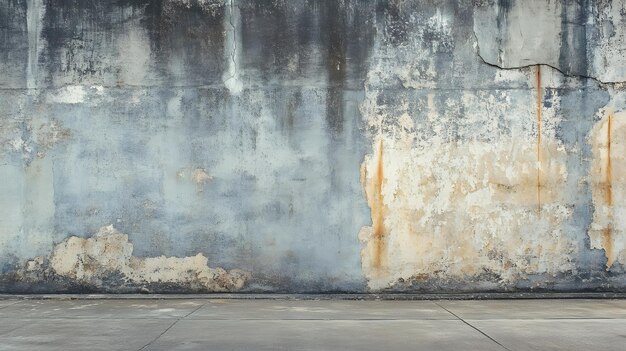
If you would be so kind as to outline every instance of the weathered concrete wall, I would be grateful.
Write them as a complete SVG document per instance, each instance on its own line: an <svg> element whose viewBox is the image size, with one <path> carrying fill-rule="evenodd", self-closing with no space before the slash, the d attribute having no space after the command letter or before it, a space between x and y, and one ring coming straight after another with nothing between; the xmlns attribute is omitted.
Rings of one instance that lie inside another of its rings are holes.
<svg viewBox="0 0 626 351"><path fill-rule="evenodd" d="M411 291L626 290L626 35L626 1L518 1L194 0L0 0L0 292L132 291L181 292L235 291L252 292Z"/></svg>

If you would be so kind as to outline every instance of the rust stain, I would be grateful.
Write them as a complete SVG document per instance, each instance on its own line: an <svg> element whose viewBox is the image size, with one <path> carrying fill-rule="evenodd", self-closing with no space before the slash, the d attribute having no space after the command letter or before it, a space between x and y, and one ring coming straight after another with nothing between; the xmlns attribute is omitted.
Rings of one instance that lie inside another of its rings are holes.
<svg viewBox="0 0 626 351"><path fill-rule="evenodd" d="M536 105L537 127L537 150L536 148L538 166L537 167L536 183L537 199L538 212L541 213L541 137L542 115L542 94L541 69L541 65L536 65L536 84L537 90Z"/></svg>
<svg viewBox="0 0 626 351"><path fill-rule="evenodd" d="M611 149L611 144L612 114L610 111L608 116L607 135L607 153L606 176L606 183L607 203L609 206L613 206L612 184L612 180Z"/></svg>
<svg viewBox="0 0 626 351"><path fill-rule="evenodd" d="M386 230L384 224L384 214L385 210L384 205L384 197L382 191L384 176L383 156L384 152L384 147L382 138L380 139L378 149L375 172L373 180L373 188L371 212L372 212L372 226L373 236L375 241L373 261L373 266L377 268L381 267L386 248L385 241Z"/></svg>
<svg viewBox="0 0 626 351"><path fill-rule="evenodd" d="M592 185L592 196L594 208L593 221L588 231L591 242L591 248L603 250L606 257L606 270L609 271L615 262L624 262L624 247L622 238L624 234L623 222L618 217L623 202L621 189L622 183L623 165L621 161L624 157L622 141L626 127L625 119L620 118L626 115L622 112L615 113L612 108L608 107L604 116L594 127L590 137L590 143L593 148L593 161L591 165Z"/></svg>
<svg viewBox="0 0 626 351"><path fill-rule="evenodd" d="M613 201L612 186L611 141L612 117L612 112L609 111L607 125L607 150L606 173L605 185L606 195L606 202L609 207L608 224L602 234L603 245L607 259L607 272L613 264L614 258L614 251L612 233L613 209L612 211Z"/></svg>

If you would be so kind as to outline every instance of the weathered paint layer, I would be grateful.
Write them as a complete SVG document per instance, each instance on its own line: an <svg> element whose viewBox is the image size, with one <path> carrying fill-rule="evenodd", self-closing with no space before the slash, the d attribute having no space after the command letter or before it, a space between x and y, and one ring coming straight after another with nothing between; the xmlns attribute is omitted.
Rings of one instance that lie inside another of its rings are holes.
<svg viewBox="0 0 626 351"><path fill-rule="evenodd" d="M415 129L409 124L394 133L380 135L374 146L374 154L367 157L363 165L365 189L372 212L373 227L364 227L359 235L365 245L362 254L364 272L372 289L390 288L395 282L415 279L470 279L485 274L495 275L499 281L510 284L531 274L546 274L571 273L577 270L572 260L578 248L576 243L563 232L561 226L571 215L571 210L563 204L567 173L565 148L558 140L544 136L542 144L537 145L535 137L500 137L491 142L447 142L433 138L422 138L414 133L401 131ZM537 191L541 191L541 202L538 201ZM381 145L385 145L383 158ZM424 139L416 144L415 139Z"/></svg>

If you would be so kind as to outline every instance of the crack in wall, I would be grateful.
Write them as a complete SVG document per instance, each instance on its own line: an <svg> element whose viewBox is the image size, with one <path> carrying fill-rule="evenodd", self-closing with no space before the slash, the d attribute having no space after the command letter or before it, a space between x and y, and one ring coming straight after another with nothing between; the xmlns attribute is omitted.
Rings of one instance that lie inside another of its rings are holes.
<svg viewBox="0 0 626 351"><path fill-rule="evenodd" d="M224 72L223 80L224 84L232 95L239 95L243 89L242 83L239 76L239 66L240 66L238 49L239 51L241 49L237 42L240 40L238 27L240 26L240 11L238 5L234 2L238 0L227 0L225 17L224 18L226 30L225 47L225 52L229 63L227 72Z"/></svg>
<svg viewBox="0 0 626 351"><path fill-rule="evenodd" d="M479 59L485 64L489 66L503 70L521 70L526 69L535 68L539 66L545 66L549 67L558 72L564 76L569 78L588 79L593 81L597 83L601 86L620 87L626 84L626 81L603 81L596 77L588 75L576 74L567 73L560 68L554 65L543 62L529 63L531 64L512 66L505 66L490 62L485 59L481 54L479 40L474 30L473 33L474 39L475 41L476 53Z"/></svg>

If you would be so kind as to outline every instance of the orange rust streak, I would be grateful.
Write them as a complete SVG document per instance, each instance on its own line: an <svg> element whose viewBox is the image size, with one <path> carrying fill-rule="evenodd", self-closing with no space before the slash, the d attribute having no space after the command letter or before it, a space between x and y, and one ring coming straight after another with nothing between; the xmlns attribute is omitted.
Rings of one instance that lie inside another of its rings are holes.
<svg viewBox="0 0 626 351"><path fill-rule="evenodd" d="M612 189L612 181L611 146L611 134L612 114L608 114L607 137L607 159L606 180L607 200L608 206L612 206L613 202Z"/></svg>
<svg viewBox="0 0 626 351"><path fill-rule="evenodd" d="M607 125L607 150L606 173L605 185L606 193L606 200L609 207L613 206L612 186L611 141L612 115L609 111ZM609 270L613 263L614 252L612 234L612 223L613 219L612 208L609 208L609 216L608 220L609 222L603 233L603 245L607 259L607 271Z"/></svg>
<svg viewBox="0 0 626 351"><path fill-rule="evenodd" d="M542 114L542 99L541 70L541 66L537 64L536 69L536 84L537 90L536 105L537 127L537 149L536 149L538 165L536 178L537 196L538 210L540 214L541 210L541 136Z"/></svg>
<svg viewBox="0 0 626 351"><path fill-rule="evenodd" d="M381 265L385 249L385 244L384 240L385 235L384 218L384 198L382 192L382 187L384 178L383 155L384 147L382 138L380 139L378 150L376 170L373 181L374 183L374 188L372 212L372 220L373 232L375 243L375 253L373 259L373 267L380 267Z"/></svg>

